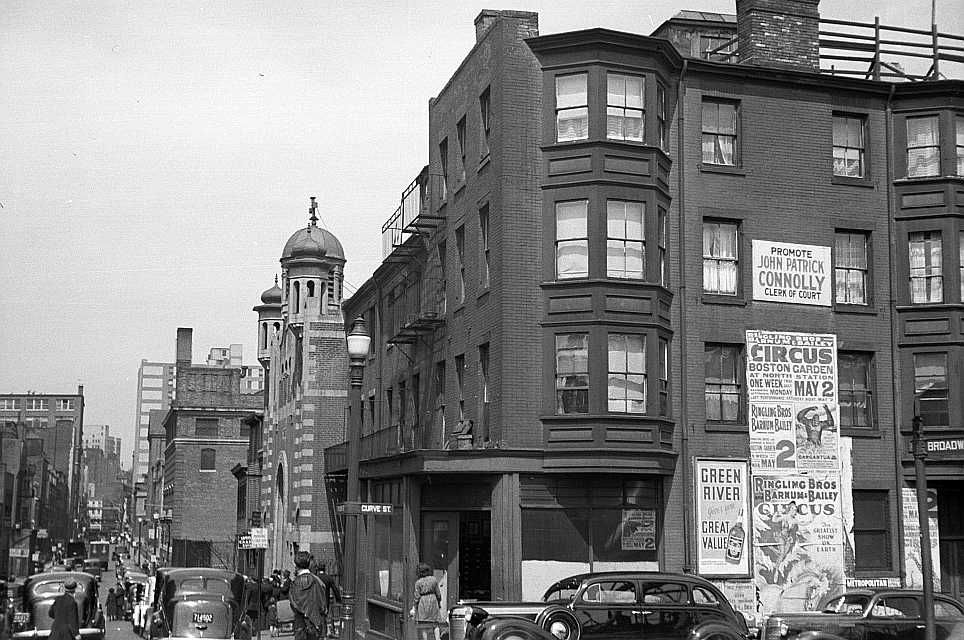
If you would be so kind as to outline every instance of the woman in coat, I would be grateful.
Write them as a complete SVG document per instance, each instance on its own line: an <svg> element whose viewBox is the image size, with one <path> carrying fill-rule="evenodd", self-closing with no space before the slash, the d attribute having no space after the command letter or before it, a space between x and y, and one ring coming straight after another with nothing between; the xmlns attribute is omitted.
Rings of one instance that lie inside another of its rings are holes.
<svg viewBox="0 0 964 640"><path fill-rule="evenodd" d="M417 571L418 577L414 586L413 605L409 615L416 620L416 629L419 640L438 640L438 627L441 599L441 594L438 582L434 575L431 567L425 563L419 563Z"/></svg>

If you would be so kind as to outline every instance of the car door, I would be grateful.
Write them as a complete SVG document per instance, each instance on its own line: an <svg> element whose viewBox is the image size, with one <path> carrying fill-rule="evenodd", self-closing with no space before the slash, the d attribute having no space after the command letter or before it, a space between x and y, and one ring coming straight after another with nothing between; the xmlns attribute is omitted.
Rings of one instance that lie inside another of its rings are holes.
<svg viewBox="0 0 964 640"><path fill-rule="evenodd" d="M896 638L903 640L924 640L925 636L924 630L923 609L920 596L911 594L885 594L878 597L872 604L868 615L864 621L864 632L862 636L864 640L892 640Z"/></svg>
<svg viewBox="0 0 964 640"><path fill-rule="evenodd" d="M573 604L573 611L581 627L581 635L584 640L607 639L641 640L643 636L641 627L640 604L637 597L637 585L633 579L599 579L588 585Z"/></svg>
<svg viewBox="0 0 964 640"><path fill-rule="evenodd" d="M690 636L690 631L695 623L694 609L690 602L688 585L683 582L676 582L670 579L641 580L640 587L641 610L640 608L642 638L649 640L687 640Z"/></svg>

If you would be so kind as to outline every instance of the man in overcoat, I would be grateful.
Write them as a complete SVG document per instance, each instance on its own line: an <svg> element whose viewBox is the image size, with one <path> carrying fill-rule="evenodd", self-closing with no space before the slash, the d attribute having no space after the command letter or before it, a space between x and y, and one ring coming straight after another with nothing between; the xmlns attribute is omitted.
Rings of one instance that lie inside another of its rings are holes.
<svg viewBox="0 0 964 640"><path fill-rule="evenodd" d="M74 596L77 585L75 579L69 578L63 583L64 592L55 599L50 608L49 615L53 620L50 633L49 640L80 640L80 625L78 604Z"/></svg>

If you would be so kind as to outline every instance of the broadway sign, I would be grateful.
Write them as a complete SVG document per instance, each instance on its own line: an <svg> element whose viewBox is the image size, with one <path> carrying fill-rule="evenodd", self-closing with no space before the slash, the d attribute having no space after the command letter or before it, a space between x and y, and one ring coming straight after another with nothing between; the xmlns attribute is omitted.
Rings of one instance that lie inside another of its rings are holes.
<svg viewBox="0 0 964 640"><path fill-rule="evenodd" d="M924 441L925 450L928 459L935 460L964 460L964 437L943 437L939 438L926 438Z"/></svg>

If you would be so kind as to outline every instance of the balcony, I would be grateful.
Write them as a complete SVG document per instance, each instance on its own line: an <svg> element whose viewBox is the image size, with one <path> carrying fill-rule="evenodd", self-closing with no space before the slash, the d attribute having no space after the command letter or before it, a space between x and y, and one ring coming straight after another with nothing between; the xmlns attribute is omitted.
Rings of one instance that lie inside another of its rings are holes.
<svg viewBox="0 0 964 640"><path fill-rule="evenodd" d="M444 216L432 214L432 203L440 201L442 190L442 177L429 174L427 165L402 193L399 206L382 227L383 261L405 261L418 250L405 244L411 237L430 234L444 222Z"/></svg>

